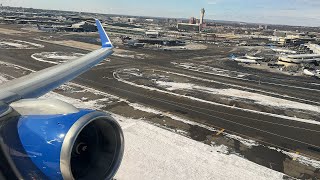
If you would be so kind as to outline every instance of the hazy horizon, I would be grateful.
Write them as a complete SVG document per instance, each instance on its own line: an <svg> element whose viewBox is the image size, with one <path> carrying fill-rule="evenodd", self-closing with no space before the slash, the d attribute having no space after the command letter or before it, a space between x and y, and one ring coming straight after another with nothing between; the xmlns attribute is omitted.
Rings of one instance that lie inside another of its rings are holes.
<svg viewBox="0 0 320 180"><path fill-rule="evenodd" d="M90 1L80 0L75 3L67 0L64 1L60 0L45 2L38 0L4 0L6 1L0 0L0 2L5 6L9 6L44 9L83 12L137 16L163 17L174 18L186 18L195 17L199 18L201 7L206 9L205 19L215 20L230 21L244 22L262 24L276 24L300 26L307 26L320 27L320 12L317 10L320 9L320 1L312 0L285 0L281 1L271 0L267 2L260 0L257 1L251 0L244 2L240 0L200 0L196 2L195 0L178 0L172 1L168 0L164 0L160 2L149 0L141 0L132 2L127 0L120 0L116 2L107 2L100 0L94 0Z"/></svg>

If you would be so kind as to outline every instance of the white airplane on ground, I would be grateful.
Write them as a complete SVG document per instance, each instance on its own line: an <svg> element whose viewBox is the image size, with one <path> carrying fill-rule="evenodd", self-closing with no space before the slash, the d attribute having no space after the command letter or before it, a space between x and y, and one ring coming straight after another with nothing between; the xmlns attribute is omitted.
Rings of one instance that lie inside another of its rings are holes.
<svg viewBox="0 0 320 180"><path fill-rule="evenodd" d="M235 57L233 54L231 57L232 60L242 63L251 64L258 64L258 62L256 60L252 59L246 58L246 56L242 57Z"/></svg>
<svg viewBox="0 0 320 180"><path fill-rule="evenodd" d="M265 58L261 57L257 57L248 55L245 55L245 58L253 60L262 60Z"/></svg>
<svg viewBox="0 0 320 180"><path fill-rule="evenodd" d="M285 53L296 54L297 52L292 50L280 48L277 48L271 47L271 51L272 50L279 53Z"/></svg>
<svg viewBox="0 0 320 180"><path fill-rule="evenodd" d="M52 99L48 100L44 99L36 99L39 97L82 74L101 62L113 53L113 46L103 28L100 22L96 20L97 26L102 44L101 48L81 57L13 80L0 85L0 179L56 179L60 180L65 179L112 179L119 168L123 156L124 148L124 138L120 125L108 114L92 110L84 109L79 109L62 101Z"/></svg>
<svg viewBox="0 0 320 180"><path fill-rule="evenodd" d="M51 27L44 26L42 27L38 24L37 23L38 30L43 31L50 32L54 32L59 30L55 27L53 27L49 26Z"/></svg>
<svg viewBox="0 0 320 180"><path fill-rule="evenodd" d="M303 72L304 74L308 76L312 76L320 78L320 70L315 70L313 71L308 69L304 69Z"/></svg>
<svg viewBox="0 0 320 180"><path fill-rule="evenodd" d="M279 60L286 62L297 63L307 63L316 62L320 62L320 54L297 54L293 55L287 55L279 56Z"/></svg>

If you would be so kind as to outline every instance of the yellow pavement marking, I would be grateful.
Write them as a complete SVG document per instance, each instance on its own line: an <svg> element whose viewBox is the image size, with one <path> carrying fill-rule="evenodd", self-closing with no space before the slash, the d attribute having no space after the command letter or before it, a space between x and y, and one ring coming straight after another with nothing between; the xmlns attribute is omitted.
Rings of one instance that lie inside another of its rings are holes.
<svg viewBox="0 0 320 180"><path fill-rule="evenodd" d="M219 135L225 131L225 129L221 129L220 131L215 134L218 135Z"/></svg>
<svg viewBox="0 0 320 180"><path fill-rule="evenodd" d="M301 152L296 151L296 153L294 154L298 155L293 157L293 161L296 161L298 156L300 153Z"/></svg>

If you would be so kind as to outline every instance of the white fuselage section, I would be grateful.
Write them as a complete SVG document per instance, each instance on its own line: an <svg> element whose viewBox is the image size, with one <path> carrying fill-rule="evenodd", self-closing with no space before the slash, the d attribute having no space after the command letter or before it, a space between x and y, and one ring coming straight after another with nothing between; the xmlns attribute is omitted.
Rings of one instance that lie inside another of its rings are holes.
<svg viewBox="0 0 320 180"><path fill-rule="evenodd" d="M262 60L265 58L261 57L258 57L247 55L244 57L251 60Z"/></svg>
<svg viewBox="0 0 320 180"><path fill-rule="evenodd" d="M310 76L315 76L315 74L307 69L304 69L303 72L305 75Z"/></svg>
<svg viewBox="0 0 320 180"><path fill-rule="evenodd" d="M256 60L243 58L239 57L241 58L233 58L233 60L239 62L243 63L256 64L258 63Z"/></svg>
<svg viewBox="0 0 320 180"><path fill-rule="evenodd" d="M298 54L294 55L288 55L280 56L279 59L280 61L296 63L308 63L313 62L320 61L320 54Z"/></svg>
<svg viewBox="0 0 320 180"><path fill-rule="evenodd" d="M271 48L271 50L272 50L279 53L287 53L296 54L297 52L292 50L279 48Z"/></svg>

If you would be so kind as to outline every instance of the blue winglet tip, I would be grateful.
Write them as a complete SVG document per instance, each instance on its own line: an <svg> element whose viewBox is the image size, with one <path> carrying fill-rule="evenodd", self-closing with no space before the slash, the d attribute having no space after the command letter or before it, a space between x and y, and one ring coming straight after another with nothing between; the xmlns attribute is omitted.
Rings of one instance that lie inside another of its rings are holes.
<svg viewBox="0 0 320 180"><path fill-rule="evenodd" d="M94 20L96 21L97 28L98 30L102 45L103 48L112 48L113 46L108 36L103 27L101 23L98 19Z"/></svg>

